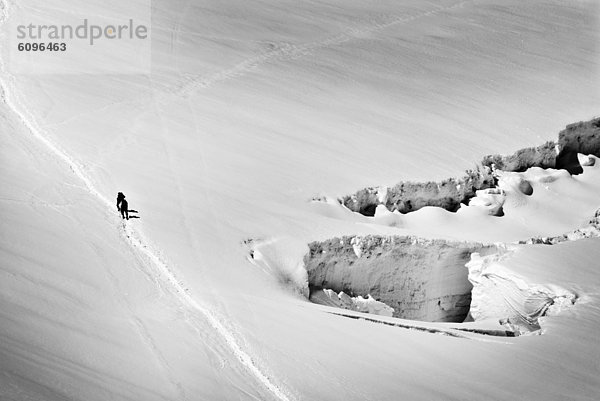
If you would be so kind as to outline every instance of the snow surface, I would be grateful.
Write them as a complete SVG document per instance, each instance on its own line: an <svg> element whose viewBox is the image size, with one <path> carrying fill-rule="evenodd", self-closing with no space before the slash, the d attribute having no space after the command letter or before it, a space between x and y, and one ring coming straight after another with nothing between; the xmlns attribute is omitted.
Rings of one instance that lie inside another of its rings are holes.
<svg viewBox="0 0 600 401"><path fill-rule="evenodd" d="M302 275L298 265L308 242L348 234L405 234L479 241L515 241L538 235L555 235L583 226L598 207L599 169L591 165L582 176L569 177L559 172L532 171L533 196L507 198L502 219L473 206L454 214L428 207L388 225L390 216L364 218L333 203L309 202L315 196L333 198L372 185L389 186L401 180L439 179L457 175L486 153L507 153L551 139L568 123L594 117L600 104L598 5L592 1L448 1L314 2L157 0L152 3L152 75L20 75L7 72L7 32L1 32L1 157L0 398L10 400L247 400L595 399L600 389L600 357L599 238L527 247L508 258L503 267L538 285L554 284L578 294L578 302L565 312L543 318L543 336L514 339L455 333L454 326L387 319L392 325L331 314L334 309L309 303L268 268L249 262L245 241L251 238L282 245L270 256L292 268L291 282ZM122 223L112 200L121 190L141 218ZM4 24L21 4L6 0L0 3ZM102 6L99 0L89 0L90 11Z"/></svg>

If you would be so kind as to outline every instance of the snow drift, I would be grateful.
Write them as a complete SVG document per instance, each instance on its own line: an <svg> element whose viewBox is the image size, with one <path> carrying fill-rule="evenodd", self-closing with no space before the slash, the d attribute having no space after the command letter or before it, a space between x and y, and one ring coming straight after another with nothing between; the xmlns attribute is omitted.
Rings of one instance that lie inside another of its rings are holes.
<svg viewBox="0 0 600 401"><path fill-rule="evenodd" d="M473 285L470 314L476 320L496 319L516 333L523 334L541 329L539 322L540 317L555 315L573 306L578 298L577 294L564 288L560 284L548 283L537 284L529 281L517 273L503 266L502 261L507 255L491 255L483 257L478 253L474 253L471 260L467 265L469 272L468 278Z"/></svg>

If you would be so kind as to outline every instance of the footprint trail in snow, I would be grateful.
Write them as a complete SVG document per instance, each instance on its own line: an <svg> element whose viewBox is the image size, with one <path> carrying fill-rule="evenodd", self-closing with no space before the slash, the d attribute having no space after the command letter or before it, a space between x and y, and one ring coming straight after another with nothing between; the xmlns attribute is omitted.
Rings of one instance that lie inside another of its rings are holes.
<svg viewBox="0 0 600 401"><path fill-rule="evenodd" d="M277 399L281 401L291 400L277 384L258 366L250 355L242 348L233 331L226 327L222 318L218 317L216 312L203 305L191 296L169 267L161 258L158 251L149 246L141 234L130 224L124 224L124 232L131 246L151 262L151 267L166 281L181 304L200 313L210 325L226 343L232 353L251 375ZM97 189L91 179L77 162L46 137L26 108L20 103L14 93L14 79L8 72L4 62L0 59L0 89L3 100L19 119L36 140L40 141L53 155L65 163L84 185L87 191L112 212L114 211L114 204ZM7 20L10 6L5 2L0 2L0 24ZM195 325L190 320L188 324Z"/></svg>

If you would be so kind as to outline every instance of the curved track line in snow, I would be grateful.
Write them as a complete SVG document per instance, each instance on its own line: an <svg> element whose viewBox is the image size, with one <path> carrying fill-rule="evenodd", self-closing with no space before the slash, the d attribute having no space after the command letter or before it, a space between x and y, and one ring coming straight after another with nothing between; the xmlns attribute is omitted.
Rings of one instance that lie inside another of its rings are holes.
<svg viewBox="0 0 600 401"><path fill-rule="evenodd" d="M209 75L192 75L187 77L185 82L178 87L172 95L187 96L199 89L207 88L215 84L245 75L255 69L260 65L273 61L290 60L301 58L308 55L317 50L324 48L340 45L349 41L382 31L390 27L438 14L442 12L462 7L472 0L464 0L445 7L439 7L433 10L410 16L396 16L385 21L371 20L365 28L351 28L334 36L319 41L296 45L285 43L270 51L249 58L231 67Z"/></svg>
<svg viewBox="0 0 600 401"><path fill-rule="evenodd" d="M147 245L140 234L130 225L124 225L124 231L131 245L151 261L154 266L171 286L181 303L201 313L213 328L225 341L232 352L251 374L277 399L283 401L291 400L256 364L250 355L242 349L232 332L220 321L215 312L202 305L189 294L183 284L178 280L165 262L160 258L159 253ZM88 192L95 197L109 209L113 212L114 204L98 190L80 165L66 153L45 136L37 125L31 113L15 97L12 90L14 78L8 73L4 61L0 59L0 82L1 96L8 107L19 119L33 136L48 148L51 153L64 162L83 183ZM3 0L0 3L0 24L4 24L9 16L9 5L7 1Z"/></svg>
<svg viewBox="0 0 600 401"><path fill-rule="evenodd" d="M514 333L504 330L471 329L456 327L450 327L446 329L429 326L421 325L416 321L412 324L401 323L397 321L394 322L379 318L377 315L370 317L358 314L354 314L341 312L334 312L328 311L329 314L347 318L385 325L410 330L426 333L433 334L482 342L506 344L512 345L512 342L496 339L492 339L493 337L502 338L514 338ZM490 338L483 338L485 336Z"/></svg>
<svg viewBox="0 0 600 401"><path fill-rule="evenodd" d="M212 311L203 306L190 296L183 285L178 281L173 273L154 251L143 242L134 228L130 225L124 225L124 231L131 245L148 258L175 291L180 301L186 305L200 312L225 341L233 353L238 359L277 399L284 401L290 400L255 363L249 355L240 346L235 338L234 334L225 327ZM72 171L84 184L89 193L93 195L112 211L114 204L98 191L79 165L64 152L42 135L27 116L28 112L21 112L16 106L4 77L0 81L0 87L2 88L4 101L8 106L18 117L35 138L41 142L56 156L68 165Z"/></svg>
<svg viewBox="0 0 600 401"><path fill-rule="evenodd" d="M200 312L225 341L233 353L244 366L279 400L284 401L290 400L255 363L250 356L239 345L233 333L224 326L212 311L201 305L189 295L184 286L178 281L173 273L157 254L140 239L132 226L125 225L124 230L132 246L149 259L175 291L180 301L186 305ZM99 192L84 172L82 168L63 151L42 135L27 116L28 112L21 112L16 106L4 77L1 77L0 83L3 93L4 101L18 117L35 138L41 142L56 156L68 165L72 171L84 184L89 193L93 195L107 207L112 210L114 206L111 201Z"/></svg>

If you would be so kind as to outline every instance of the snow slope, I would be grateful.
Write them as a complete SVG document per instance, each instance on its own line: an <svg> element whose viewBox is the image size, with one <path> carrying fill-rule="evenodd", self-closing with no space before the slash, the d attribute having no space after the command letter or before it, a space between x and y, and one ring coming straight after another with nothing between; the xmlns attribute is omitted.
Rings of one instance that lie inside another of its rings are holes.
<svg viewBox="0 0 600 401"><path fill-rule="evenodd" d="M598 206L597 169L560 181L546 192L534 187L534 202L513 205L513 217L502 220L480 213L471 216L424 209L403 227L381 224L328 204L309 202L315 194L335 197L371 185L391 185L402 179L438 179L458 174L486 153L505 153L551 139L566 123L591 117L598 111L598 6L593 2L392 1L372 2L153 1L152 75L20 75L7 72L6 32L2 32L2 123L0 331L0 398L12 400L114 399L213 400L254 399L292 400L503 399L592 399L598 391L598 356L597 239L526 249L506 265L536 283L554 283L576 289L582 300L567 313L545 319L543 336L509 339L463 333L459 337L406 328L420 324L392 318L397 327L331 314L332 308L312 304L280 283L272 272L249 263L243 241L251 238L283 245L272 256L276 262L297 269L308 242L348 234L405 234L481 241L516 241L530 236L556 234L582 226ZM122 225L111 201L122 190L141 217ZM429 323L432 332L458 333L450 325ZM19 4L5 0L2 10L7 19ZM90 10L102 4L91 0Z"/></svg>

